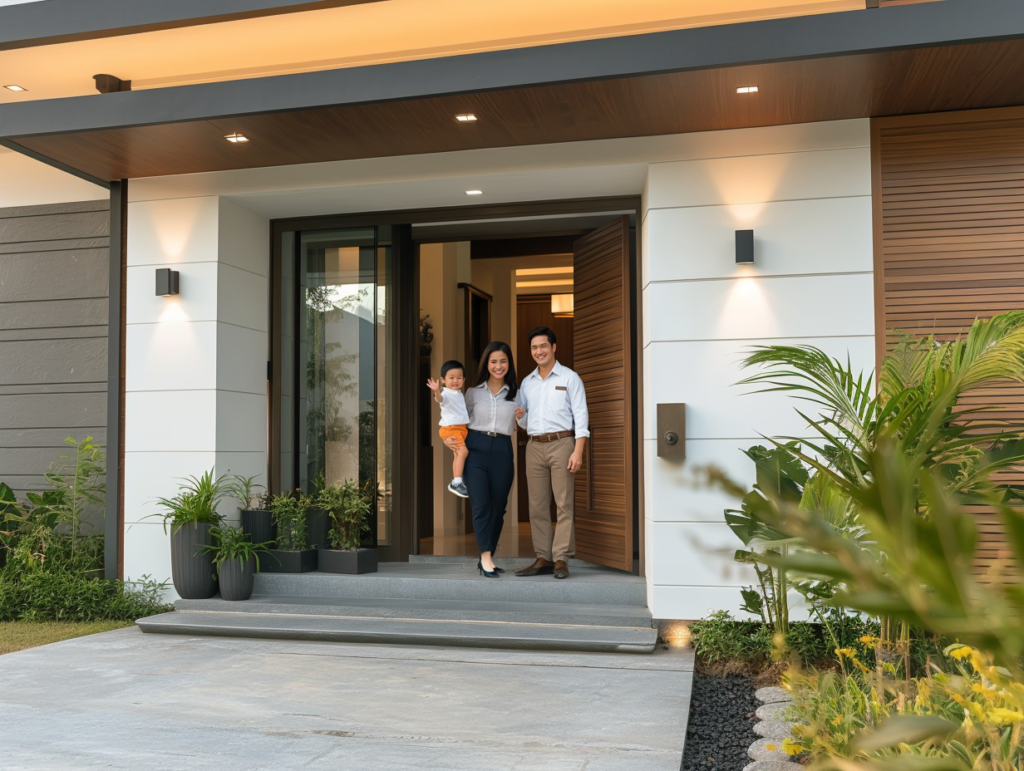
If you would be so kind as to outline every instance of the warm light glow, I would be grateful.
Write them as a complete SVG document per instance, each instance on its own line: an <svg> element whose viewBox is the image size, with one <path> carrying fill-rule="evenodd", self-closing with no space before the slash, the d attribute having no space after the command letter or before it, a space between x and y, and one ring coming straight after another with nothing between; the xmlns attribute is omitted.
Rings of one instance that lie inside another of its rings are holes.
<svg viewBox="0 0 1024 771"><path fill-rule="evenodd" d="M689 647L691 640L691 633L688 623L681 621L663 621L659 623L659 635L666 645L672 648L682 648Z"/></svg>
<svg viewBox="0 0 1024 771"><path fill-rule="evenodd" d="M551 311L553 316L561 318L568 318L573 316L574 310L574 294L553 294L551 297Z"/></svg>
<svg viewBox="0 0 1024 771"><path fill-rule="evenodd" d="M517 269L515 272L517 277L524 276L538 276L557 275L572 274L574 269L571 265L570 266Z"/></svg>
<svg viewBox="0 0 1024 771"><path fill-rule="evenodd" d="M475 196L482 195L482 191L480 190L467 190L465 195Z"/></svg>
<svg viewBox="0 0 1024 771"><path fill-rule="evenodd" d="M476 122L477 118L475 114L469 113L456 115L455 117L458 122L465 123Z"/></svg>
<svg viewBox="0 0 1024 771"><path fill-rule="evenodd" d="M550 280L516 281L516 288L531 288L557 286L573 286L573 279L552 279Z"/></svg>
<svg viewBox="0 0 1024 771"><path fill-rule="evenodd" d="M736 89L737 94L742 94L757 93L759 90L758 86L745 86L739 87Z"/></svg>
<svg viewBox="0 0 1024 771"><path fill-rule="evenodd" d="M10 84L12 85L5 85L4 88L10 91L15 92L24 92L28 90L20 85Z"/></svg>
<svg viewBox="0 0 1024 771"><path fill-rule="evenodd" d="M240 133L232 133L224 136L230 143L244 143L250 140L244 135Z"/></svg>

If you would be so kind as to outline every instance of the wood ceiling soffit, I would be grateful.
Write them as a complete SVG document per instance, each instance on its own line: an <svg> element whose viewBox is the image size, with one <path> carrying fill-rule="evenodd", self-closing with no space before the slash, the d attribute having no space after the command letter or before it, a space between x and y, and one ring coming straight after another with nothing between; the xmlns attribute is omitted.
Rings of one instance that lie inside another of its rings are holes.
<svg viewBox="0 0 1024 771"><path fill-rule="evenodd" d="M104 180L379 157L803 123L873 116L953 111L1024 103L1024 81L1014 74L1024 70L1024 40L1003 41L642 76L401 101L241 116L235 118L12 138L30 150ZM482 118L475 124L456 125L454 114L472 111ZM760 92L749 97L735 94L736 86L753 83L759 84ZM246 144L228 144L225 134L241 132L252 140Z"/></svg>

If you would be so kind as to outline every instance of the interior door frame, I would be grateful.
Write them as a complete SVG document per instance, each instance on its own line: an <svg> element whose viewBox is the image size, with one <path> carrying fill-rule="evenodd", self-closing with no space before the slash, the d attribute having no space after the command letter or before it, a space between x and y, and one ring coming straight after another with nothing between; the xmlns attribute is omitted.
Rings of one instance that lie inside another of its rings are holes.
<svg viewBox="0 0 1024 771"><path fill-rule="evenodd" d="M400 377L403 370L414 376L402 380L409 385L401 394L396 408L404 425L419 426L419 402L416 398L419 347L418 334L418 314L408 310L419 308L419 271L418 244L411 229L412 225L564 215L604 214L615 215L628 214L636 224L631 241L630 272L632 280L630 325L632 330L633 426L632 438L634 522L640 576L644 575L645 562L643 473L644 447L643 426L643 353L641 261L642 203L640 196L608 197L543 201L317 216L272 220L270 224L271 254L273 263L281 259L281 234L286 231L393 225L402 232L401 244L396 244L394 280L399 307L396 360ZM418 442L401 442L393 450L394 473L404 484L395 484L394 515L396 523L394 545L380 554L383 560L404 561L417 552L419 541L417 507ZM267 471L271 485L279 479L280 465L279 453L280 405L268 397L268 424ZM268 344L268 376L273 380L280 377L280 363L273 354L280 310L276 288L271 281L269 297L271 320Z"/></svg>

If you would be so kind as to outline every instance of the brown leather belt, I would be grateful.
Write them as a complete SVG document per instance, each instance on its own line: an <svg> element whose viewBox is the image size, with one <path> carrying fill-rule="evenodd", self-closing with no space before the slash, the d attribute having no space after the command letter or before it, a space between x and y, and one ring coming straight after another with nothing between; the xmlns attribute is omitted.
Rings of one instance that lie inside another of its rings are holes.
<svg viewBox="0 0 1024 771"><path fill-rule="evenodd" d="M535 441L543 443L550 443L562 439L574 437L575 433L571 430L539 435L532 435L529 437L531 441Z"/></svg>

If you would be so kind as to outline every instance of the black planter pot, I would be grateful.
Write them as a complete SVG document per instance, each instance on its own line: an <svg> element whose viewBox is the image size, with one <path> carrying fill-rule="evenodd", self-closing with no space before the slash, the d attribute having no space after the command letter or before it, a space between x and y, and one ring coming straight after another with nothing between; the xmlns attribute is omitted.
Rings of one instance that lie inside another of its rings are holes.
<svg viewBox="0 0 1024 771"><path fill-rule="evenodd" d="M378 571L378 563L377 550L373 548L361 548L355 551L347 550L320 549L318 553L319 571L343 574L364 574Z"/></svg>
<svg viewBox="0 0 1024 771"><path fill-rule="evenodd" d="M241 523L243 531L248 535L253 543L266 543L274 540L273 524L270 512L262 510L241 510Z"/></svg>
<svg viewBox="0 0 1024 771"><path fill-rule="evenodd" d="M251 597L254 586L254 578L256 566L256 557L250 557L244 564L237 559L226 560L218 565L218 574L221 596L224 600L235 601L247 600Z"/></svg>
<svg viewBox="0 0 1024 771"><path fill-rule="evenodd" d="M324 511L317 508L311 508L307 514L308 538L309 545L314 549L318 548L323 549L328 546L328 542L327 538L329 526L329 515Z"/></svg>
<svg viewBox="0 0 1024 771"><path fill-rule="evenodd" d="M190 523L171 532L171 556L172 580L175 590L182 599L207 599L213 597L217 591L213 554L201 552L202 547L212 545L211 525Z"/></svg>
<svg viewBox="0 0 1024 771"><path fill-rule="evenodd" d="M317 549L307 549L299 551L289 551L272 549L261 555L260 560L260 572L265 573L298 573L309 572L317 569Z"/></svg>

